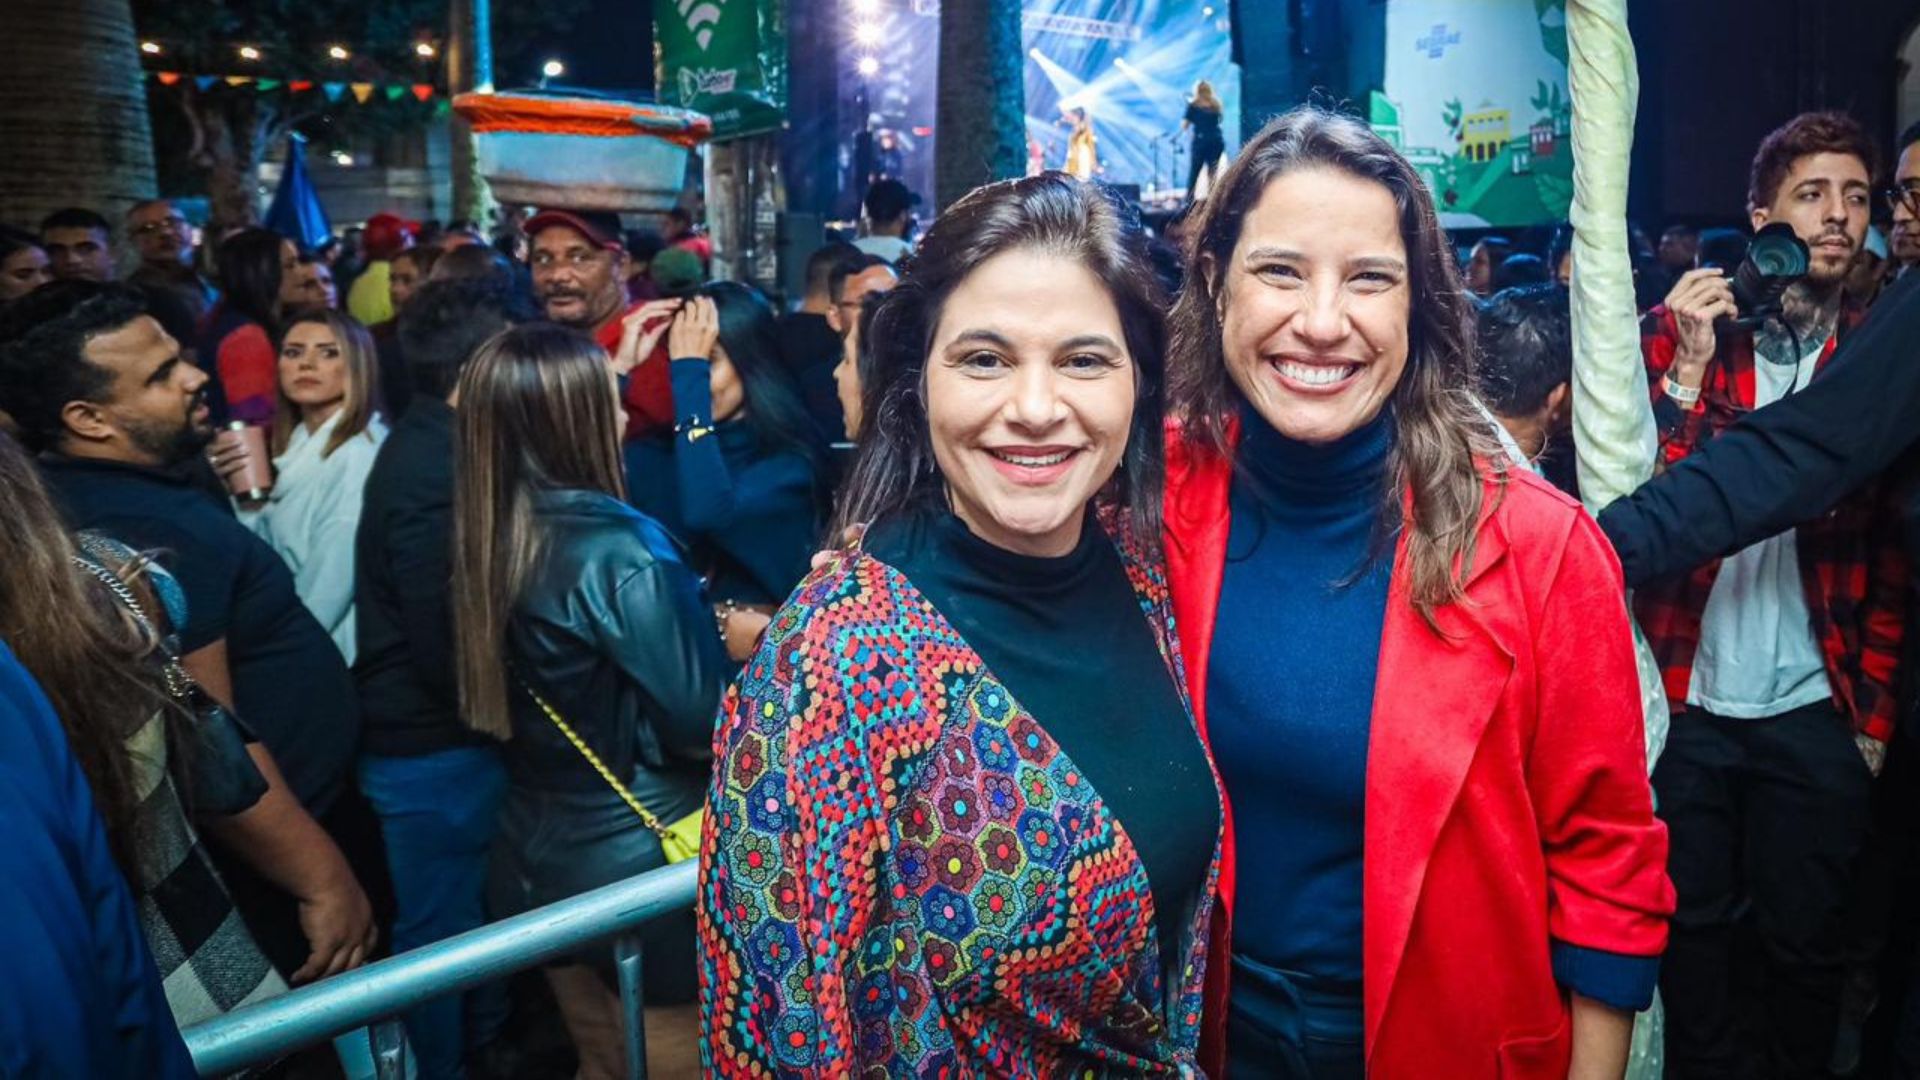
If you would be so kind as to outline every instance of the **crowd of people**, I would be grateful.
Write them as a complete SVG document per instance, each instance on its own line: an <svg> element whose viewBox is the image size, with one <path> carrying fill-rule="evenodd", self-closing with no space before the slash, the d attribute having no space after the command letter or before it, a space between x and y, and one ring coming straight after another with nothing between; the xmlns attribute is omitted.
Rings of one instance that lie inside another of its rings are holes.
<svg viewBox="0 0 1920 1080"><path fill-rule="evenodd" d="M1859 1067L1868 1014L1905 996L1874 1053L1920 1070L1920 994L1905 994L1915 798L1909 634L1920 532L1913 417L1911 262L1920 261L1920 130L1903 138L1886 188L1879 146L1844 113L1796 116L1757 147L1745 200L1752 229L1783 222L1809 249L1809 269L1759 313L1728 284L1746 234L1671 228L1635 264L1646 399L1653 482L1609 507L1582 506L1574 242L1561 231L1537 254L1502 236L1450 237L1416 169L1359 120L1305 107L1270 122L1157 237L1109 187L1054 171L977 188L916 232L913 193L889 180L869 192L865 235L822 245L790 305L713 274L713 247L685 209L648 234L605 212L556 206L510 215L498 240L379 215L322 252L256 226L201 243L174 202L140 202L120 226L80 208L0 236L0 817L17 824L0 885L0 940L14 961L0 1039L27 1075L192 1075L176 1028L697 853L697 908L646 929L646 1001L699 1004L703 1066L712 1076L1007 1075L1812 1077ZM593 949L545 967L544 995L502 984L422 1003L404 1018L419 1076L534 1075L523 1015L550 1000L585 1078L623 1074L622 1010L607 956Z"/></svg>

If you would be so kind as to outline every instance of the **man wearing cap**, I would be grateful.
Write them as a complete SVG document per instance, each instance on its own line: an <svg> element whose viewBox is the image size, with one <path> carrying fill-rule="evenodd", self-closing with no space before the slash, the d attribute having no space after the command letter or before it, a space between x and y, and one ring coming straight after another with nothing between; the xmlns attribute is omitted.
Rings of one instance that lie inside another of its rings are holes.
<svg viewBox="0 0 1920 1080"><path fill-rule="evenodd" d="M610 212L544 208L526 222L534 293L549 321L585 332L595 338L611 355L618 350L622 333L622 317L640 304L629 304L626 289L628 256L618 215ZM627 438L674 422L667 362L655 362L643 362L629 375L622 399L629 418Z"/></svg>
<svg viewBox="0 0 1920 1080"><path fill-rule="evenodd" d="M390 295L391 259L413 245L418 226L390 213L381 213L369 218L365 224L362 239L368 261L364 269L355 279L348 295L347 308L350 314L366 326L371 327L390 321L395 314Z"/></svg>
<svg viewBox="0 0 1920 1080"><path fill-rule="evenodd" d="M888 178L876 182L870 187L864 203L869 233L855 241L856 247L896 264L913 250L909 236L912 226L912 209L921 199L898 180Z"/></svg>

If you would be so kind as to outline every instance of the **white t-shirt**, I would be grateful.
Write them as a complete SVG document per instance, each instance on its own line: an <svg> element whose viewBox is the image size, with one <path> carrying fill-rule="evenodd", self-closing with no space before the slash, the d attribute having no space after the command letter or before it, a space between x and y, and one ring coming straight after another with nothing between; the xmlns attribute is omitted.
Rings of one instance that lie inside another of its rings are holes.
<svg viewBox="0 0 1920 1080"><path fill-rule="evenodd" d="M881 257L891 263L898 263L914 249L908 241L896 236L871 235L857 238L853 244L864 252Z"/></svg>
<svg viewBox="0 0 1920 1080"><path fill-rule="evenodd" d="M1832 689L1820 646L1815 637L1798 559L1796 532L1791 529L1741 550L1722 562L1703 612L1700 643L1692 669L1687 704L1720 715L1748 720L1769 717L1832 698ZM1755 356L1755 408L1766 406L1807 385L1827 344L1825 338L1812 344L1794 367Z"/></svg>

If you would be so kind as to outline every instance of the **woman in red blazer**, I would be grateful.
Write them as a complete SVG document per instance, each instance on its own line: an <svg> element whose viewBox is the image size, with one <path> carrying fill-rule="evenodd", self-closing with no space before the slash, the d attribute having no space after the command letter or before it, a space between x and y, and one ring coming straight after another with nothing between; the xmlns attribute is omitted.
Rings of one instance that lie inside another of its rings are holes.
<svg viewBox="0 0 1920 1080"><path fill-rule="evenodd" d="M1635 1010L1650 999L1672 903L1665 830L1652 815L1635 668L1619 567L1596 526L1576 505L1527 475L1505 472L1472 400L1471 312L1425 185L1406 160L1357 120L1305 108L1278 118L1242 151L1198 214L1192 273L1175 310L1167 516L1169 570L1196 716L1216 756L1230 803L1208 984L1204 1062L1213 1077L1620 1077Z"/></svg>

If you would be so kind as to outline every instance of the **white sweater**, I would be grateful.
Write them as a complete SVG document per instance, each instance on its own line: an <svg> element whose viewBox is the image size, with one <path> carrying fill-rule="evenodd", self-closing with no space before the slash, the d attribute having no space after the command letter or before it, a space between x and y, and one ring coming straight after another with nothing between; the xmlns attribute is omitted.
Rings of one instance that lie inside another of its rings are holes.
<svg viewBox="0 0 1920 1080"><path fill-rule="evenodd" d="M342 415L337 413L313 432L296 424L285 451L275 459L276 479L267 503L257 511L243 511L240 518L282 557L292 571L298 596L330 634L349 665L355 660L354 583L355 536L361 513L365 482L388 429L376 416L365 431L347 440L326 457L321 453Z"/></svg>

